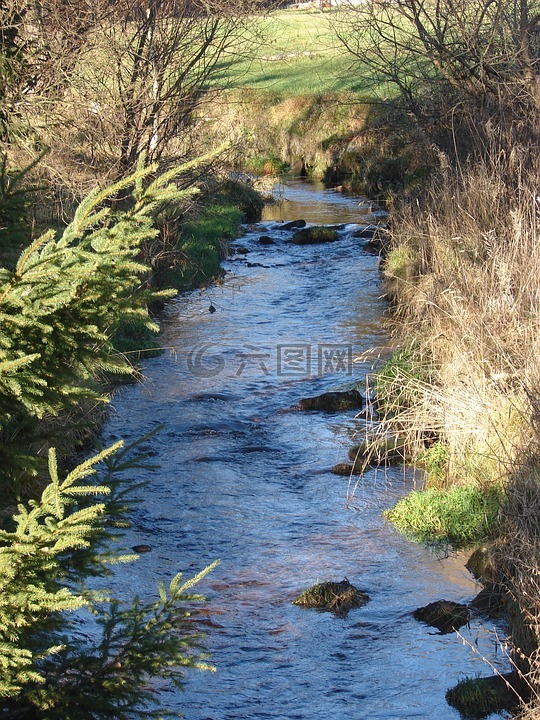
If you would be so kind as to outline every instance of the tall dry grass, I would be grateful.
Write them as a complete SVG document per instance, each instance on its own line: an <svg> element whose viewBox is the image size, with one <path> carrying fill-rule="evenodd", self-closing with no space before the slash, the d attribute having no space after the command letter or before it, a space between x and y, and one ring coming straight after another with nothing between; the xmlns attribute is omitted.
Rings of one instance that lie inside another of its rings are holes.
<svg viewBox="0 0 540 720"><path fill-rule="evenodd" d="M435 437L445 444L448 452L448 467L438 483L446 487L467 483L497 484L505 490L493 550L494 563L508 592L514 663L529 687L531 700L523 720L538 716L540 708L540 253L539 223L540 203L538 154L533 146L492 155L490 160L452 168L442 155L439 174L424 203L400 208L393 222L393 244L383 264L389 296L394 303L394 330L413 347L412 356L431 363L431 381L419 381L414 372L397 379L415 401L384 422L389 427L397 426L412 438Z"/></svg>
<svg viewBox="0 0 540 720"><path fill-rule="evenodd" d="M417 407L408 410L405 422L423 424L429 415L429 426L443 435L456 462L474 451L492 459L503 477L530 437L530 388L535 386L540 344L540 242L537 225L540 203L532 172L516 186L509 186L504 163L479 163L452 170L442 157L440 175L421 210L418 204L402 208L396 221L393 246L383 266L389 292L394 301L399 334L413 339L419 354L429 356L435 371L434 382L416 389Z"/></svg>

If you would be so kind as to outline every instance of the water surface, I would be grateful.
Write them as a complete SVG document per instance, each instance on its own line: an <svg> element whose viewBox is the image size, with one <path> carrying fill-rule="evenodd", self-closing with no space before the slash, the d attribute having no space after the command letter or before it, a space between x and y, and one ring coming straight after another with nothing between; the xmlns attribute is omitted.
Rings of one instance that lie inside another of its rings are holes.
<svg viewBox="0 0 540 720"><path fill-rule="evenodd" d="M298 183L284 190L288 199L279 207L270 209L262 223L250 227L236 245L250 252L234 254L224 264L226 274L221 285L185 294L169 304L162 319L165 354L144 364L145 382L119 391L105 436L135 439L163 422L165 428L146 444L161 465L152 476L128 544L148 543L154 550L117 574L117 591L152 593L159 579L183 571L189 577L217 558L222 562L200 588L210 599L205 611L208 648L217 673L189 673L185 693L166 696L168 706L181 710L189 720L252 720L403 719L448 720L460 717L444 700L445 691L465 675L492 674L484 662L454 635L442 635L412 619L412 610L438 599L468 602L479 589L463 567L463 558L442 558L402 537L382 519L381 512L410 489L415 479L402 469L368 472L359 483L353 506L347 504L348 480L328 472L335 463L346 461L348 447L363 425L351 412L328 415L290 411L301 398L364 381L378 351L390 343L381 321L385 309L378 273L378 257L366 251L353 231L376 220L367 202ZM293 597L316 581L346 578L371 596L369 604L342 617L292 606ZM292 234L281 229L279 221L302 218L311 223L345 223L337 243L301 247L287 244ZM507 669L490 629L477 620L461 630L464 638L495 665ZM271 236L276 244L260 246L260 235Z"/></svg>

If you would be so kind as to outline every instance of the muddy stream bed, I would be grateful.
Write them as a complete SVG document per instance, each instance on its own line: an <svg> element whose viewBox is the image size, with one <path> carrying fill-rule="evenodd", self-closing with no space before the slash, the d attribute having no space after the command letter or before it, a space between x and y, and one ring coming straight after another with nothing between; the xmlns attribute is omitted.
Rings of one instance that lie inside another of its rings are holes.
<svg viewBox="0 0 540 720"><path fill-rule="evenodd" d="M401 537L380 514L413 486L413 472L399 468L369 471L361 478L352 503L347 503L349 480L329 473L332 466L347 459L347 451L363 424L352 411L330 414L289 411L302 398L361 382L372 369L374 353L362 359L367 350L387 347L377 255L366 251L354 231L377 220L367 202L301 183L287 186L283 204L268 209L265 219L234 244L242 250L225 261L223 284L182 295L169 303L161 319L164 354L143 364L143 384L122 388L113 400L113 412L104 432L104 443L119 438L134 440L161 424L165 427L145 444L160 468L140 473L150 479L126 543L152 547L136 564L121 567L113 577L116 594L154 596L158 580L183 571L188 578L219 557L221 563L198 589L209 598L203 616L206 644L217 673L188 672L185 691L165 697L166 704L192 720L341 720L456 719L460 715L445 703L445 691L465 676L492 674L481 655L505 671L508 665L496 642L492 622L476 618L459 632L480 652L478 656L453 633L442 635L411 617L414 609L439 599L469 602L479 589L463 565L464 557L442 557ZM294 606L293 597L316 581L346 579L371 596L370 602L342 617ZM301 218L312 224L344 224L335 243L301 246L289 244L292 232L283 230L280 221ZM269 236L274 244L260 245L260 235Z"/></svg>

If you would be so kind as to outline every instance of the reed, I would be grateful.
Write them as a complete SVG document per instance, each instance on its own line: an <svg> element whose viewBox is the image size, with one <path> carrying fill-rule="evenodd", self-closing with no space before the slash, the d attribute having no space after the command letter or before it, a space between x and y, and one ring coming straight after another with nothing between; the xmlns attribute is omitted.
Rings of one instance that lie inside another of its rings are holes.
<svg viewBox="0 0 540 720"><path fill-rule="evenodd" d="M398 397L383 413L382 431L397 430L425 448L415 456L427 471L427 489L402 501L387 515L426 539L445 535L450 542L469 545L488 535L494 542L494 563L511 599L509 610L514 663L531 690L532 704L524 718L538 717L540 680L540 380L538 365L540 342L540 260L538 226L540 199L537 195L539 173L529 145L452 168L441 154L439 172L423 203L399 207L394 216L392 246L382 268L394 309L393 330L409 345L409 369L392 377L385 373L383 387L387 397ZM478 533L469 533L464 497L480 507ZM429 364L429 378L417 371ZM451 512L456 503L460 513Z"/></svg>

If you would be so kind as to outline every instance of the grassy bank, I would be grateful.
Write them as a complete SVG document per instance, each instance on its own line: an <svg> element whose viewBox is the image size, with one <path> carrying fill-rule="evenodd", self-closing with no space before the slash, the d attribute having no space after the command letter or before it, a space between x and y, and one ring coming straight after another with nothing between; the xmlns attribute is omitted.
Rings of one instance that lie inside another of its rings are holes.
<svg viewBox="0 0 540 720"><path fill-rule="evenodd" d="M430 155L424 148L418 153L418 140L405 114L396 117L396 110L374 103L373 81L369 74L359 72L335 35L336 11L322 13L317 10L285 10L272 13L269 18L259 20L259 31L266 39L249 58L237 58L222 64L223 91L201 129L207 144L227 137L238 149L236 160L238 169L257 174L277 174L289 172L384 200L396 191L414 192L428 174Z"/></svg>
<svg viewBox="0 0 540 720"><path fill-rule="evenodd" d="M161 288L173 287L180 290L190 289L219 277L222 272L220 262L226 256L229 241L240 235L242 222L259 220L264 203L263 197L249 185L228 179L223 179L212 183L204 189L199 201L186 212L182 208L165 213L158 221L160 232L157 247L148 249L149 255L147 264L152 265L151 284Z"/></svg>
<svg viewBox="0 0 540 720"><path fill-rule="evenodd" d="M222 76L233 89L250 89L263 92L270 92L282 98L330 92L350 92L365 94L368 86L350 69L350 62L336 38L332 27L333 13L322 13L318 10L303 10L290 9L273 12L270 17L258 21L258 30L266 40L249 58L237 58L222 64Z"/></svg>
<svg viewBox="0 0 540 720"><path fill-rule="evenodd" d="M407 118L402 118L404 125L392 124L388 109L370 104L364 96L349 92L331 92L284 96L274 92L246 89L241 92L232 90L222 94L215 106L214 115L204 126L202 136L208 145L227 137L236 151L234 162L237 169L262 175L287 173L325 182L329 186L341 186L346 190L368 195L374 199L386 201L398 192L414 195L423 184L430 171L432 152L429 148L418 149L419 139L411 128L407 128Z"/></svg>
<svg viewBox="0 0 540 720"><path fill-rule="evenodd" d="M387 515L403 531L419 539L463 547L489 540L497 580L507 589L514 662L535 697L540 687L540 664L537 659L540 642L540 588L537 581L540 571L540 446L538 430L540 418L538 358L540 343L540 262L537 229L536 169L515 157L521 170L519 182L508 182L517 169L503 162L476 162L452 170L443 157L438 177L422 206L403 205L394 213L392 246L383 264L386 289L393 305L394 331L408 344L407 363L400 373L383 373L383 388L408 401L396 403L384 423L422 441L424 449L416 459L426 472L426 488L403 499Z"/></svg>

